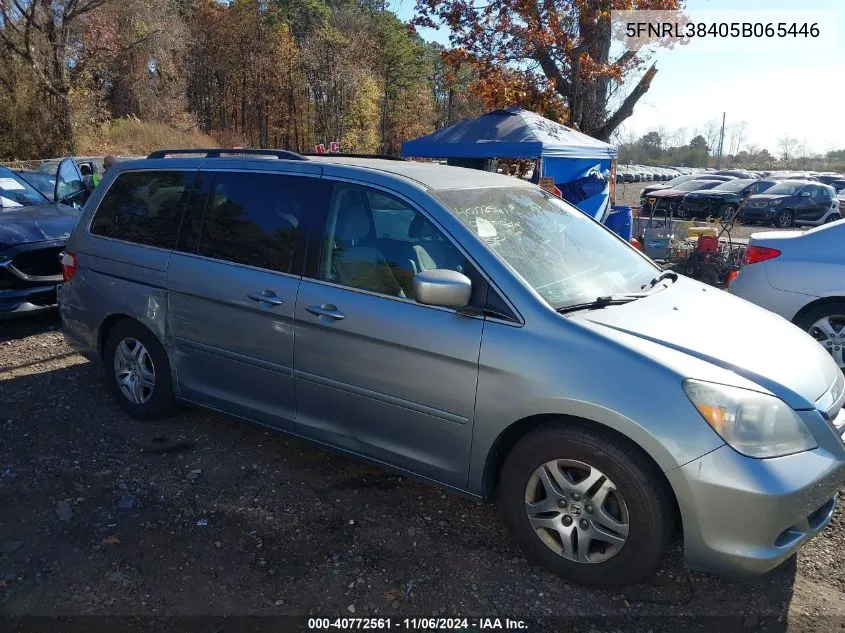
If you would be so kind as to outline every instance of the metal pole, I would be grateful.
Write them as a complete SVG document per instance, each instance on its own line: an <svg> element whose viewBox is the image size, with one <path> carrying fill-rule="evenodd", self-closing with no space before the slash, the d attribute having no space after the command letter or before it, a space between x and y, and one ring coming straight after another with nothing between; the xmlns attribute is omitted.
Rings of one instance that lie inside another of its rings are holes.
<svg viewBox="0 0 845 633"><path fill-rule="evenodd" d="M726 114L727 113L723 112L723 118L720 135L720 139L718 149L717 163L716 164L717 169L721 167L723 152L723 145L725 129L725 122Z"/></svg>

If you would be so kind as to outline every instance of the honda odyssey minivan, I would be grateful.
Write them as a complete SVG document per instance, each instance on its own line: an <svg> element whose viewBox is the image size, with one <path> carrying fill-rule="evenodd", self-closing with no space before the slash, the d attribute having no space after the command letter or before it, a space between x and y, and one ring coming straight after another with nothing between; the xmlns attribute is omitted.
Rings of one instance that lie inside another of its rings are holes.
<svg viewBox="0 0 845 633"><path fill-rule="evenodd" d="M309 158L283 151L159 151L147 159L120 163L105 178L85 207L64 254L60 307L67 341L101 366L117 403L131 415L145 420L169 414L181 402L214 409L404 472L476 498L497 501L515 538L532 558L571 581L597 585L628 584L651 575L675 529L682 530L686 564L695 568L731 574L760 574L780 564L829 523L845 472L845 378L831 358L810 336L779 317L731 295L661 269L606 228L560 199L527 182L487 172L404 161L325 156ZM703 337L723 315L756 325L753 337L735 328Z"/></svg>

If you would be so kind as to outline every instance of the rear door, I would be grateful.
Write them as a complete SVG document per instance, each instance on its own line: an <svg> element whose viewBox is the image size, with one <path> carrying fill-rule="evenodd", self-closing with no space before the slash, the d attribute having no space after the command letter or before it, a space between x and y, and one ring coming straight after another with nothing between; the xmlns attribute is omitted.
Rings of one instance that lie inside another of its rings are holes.
<svg viewBox="0 0 845 633"><path fill-rule="evenodd" d="M462 252L420 209L389 192L358 184L335 181L324 230L309 242L308 265L299 292L296 310L296 359L297 431L301 434L452 485L466 485L483 319L460 315L456 310L418 304L413 297L413 276L429 268L450 268L474 276Z"/></svg>
<svg viewBox="0 0 845 633"><path fill-rule="evenodd" d="M310 210L320 207L323 187L318 165L292 165L288 173L249 171L200 171L198 187L186 213L177 250L171 258L167 275L169 332L174 350L177 379L182 398L273 426L291 429L295 415L293 375L293 319L304 251L303 242Z"/></svg>

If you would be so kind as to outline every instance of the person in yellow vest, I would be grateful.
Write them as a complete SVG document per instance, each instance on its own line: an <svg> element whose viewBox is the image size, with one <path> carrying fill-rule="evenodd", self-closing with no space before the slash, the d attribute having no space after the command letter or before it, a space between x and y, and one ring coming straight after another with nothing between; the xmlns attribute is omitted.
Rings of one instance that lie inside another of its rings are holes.
<svg viewBox="0 0 845 633"><path fill-rule="evenodd" d="M118 160L112 155L106 155L103 160L103 176ZM96 169L92 175L91 173L91 188L92 190L97 187L99 183L103 178L97 174Z"/></svg>

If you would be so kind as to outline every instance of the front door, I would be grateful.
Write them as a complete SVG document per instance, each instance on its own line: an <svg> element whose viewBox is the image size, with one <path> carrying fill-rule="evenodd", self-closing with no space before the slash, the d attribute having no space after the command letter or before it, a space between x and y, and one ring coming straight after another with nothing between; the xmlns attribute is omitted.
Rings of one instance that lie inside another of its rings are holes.
<svg viewBox="0 0 845 633"><path fill-rule="evenodd" d="M319 204L320 170L302 165L295 174L206 171L199 174L200 189L190 203L180 232L179 251L171 256L167 275L169 332L174 350L178 385L183 398L280 428L292 428L295 415L293 375L293 316L300 279L304 229L309 209Z"/></svg>
<svg viewBox="0 0 845 633"><path fill-rule="evenodd" d="M449 484L466 485L483 319L459 315L455 310L419 305L413 297L413 275L430 267L464 270L465 260L462 254L424 214L399 198L371 188L335 182L322 239L310 240L308 277L303 278L296 307L295 364L298 433L332 444Z"/></svg>
<svg viewBox="0 0 845 633"><path fill-rule="evenodd" d="M801 192L799 200L800 200L796 214L796 220L807 221L816 221L824 215L830 206L824 195L824 188L816 185L807 185Z"/></svg>
<svg viewBox="0 0 845 633"><path fill-rule="evenodd" d="M71 158L65 158L59 164L57 168L54 195L54 200L59 203L80 208L87 200L90 195L90 191L84 183L83 178L73 159Z"/></svg>

